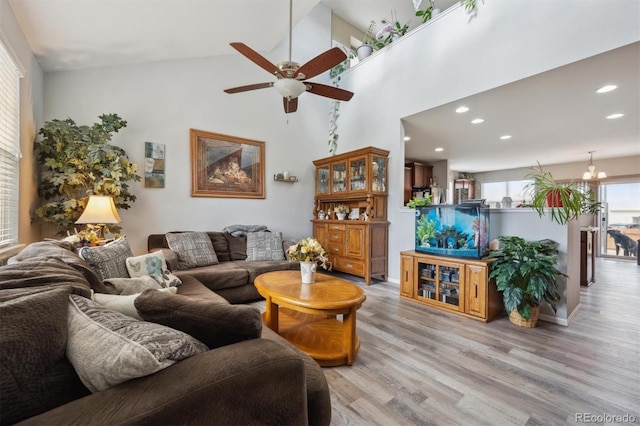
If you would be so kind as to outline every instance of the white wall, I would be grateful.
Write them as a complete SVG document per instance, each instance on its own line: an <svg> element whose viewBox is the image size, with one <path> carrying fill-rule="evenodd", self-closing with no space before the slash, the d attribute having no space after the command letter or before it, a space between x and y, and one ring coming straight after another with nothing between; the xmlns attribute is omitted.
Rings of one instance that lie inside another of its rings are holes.
<svg viewBox="0 0 640 426"><path fill-rule="evenodd" d="M39 227L31 225L30 212L32 205L37 199L37 183L34 169L33 142L37 133L43 122L43 73L32 52L27 40L19 26L11 8L6 0L0 0L0 38L19 67L22 74L20 85L20 144L22 156L20 162L19 191L19 219L18 242L23 243L34 241L40 238L40 232Z"/></svg>
<svg viewBox="0 0 640 426"><path fill-rule="evenodd" d="M314 182L313 159L327 156L328 114L330 103L328 99L309 94L301 95L298 112L288 115L284 114L281 97L272 89L229 95L223 89L247 84L272 81L273 77L229 47L229 56L143 64L139 65L46 74L45 79L45 119L72 117L78 124L93 124L101 113L118 113L129 125L114 136L113 143L124 148L132 160L141 167L144 159L144 141L166 144L165 189L144 188L144 182L134 184L133 192L138 198L129 210L121 211L123 230L136 254L146 252L146 238L149 234L180 230L219 230L231 224L264 224L273 230L283 232L285 237L296 239L311 235ZM221 133L266 142L266 199L261 200L190 197L191 177L189 139L189 128ZM294 29L294 60L303 63L330 47L330 10L320 4ZM287 41L265 56L275 63L288 59ZM274 182L272 175L286 169L301 181L293 184ZM323 77L315 77L313 81L323 81Z"/></svg>
<svg viewBox="0 0 640 426"><path fill-rule="evenodd" d="M618 0L613 8L594 7L595 2L585 2L580 0L528 2L525 8L521 2L497 0L478 4L478 15L471 20L462 7L452 8L346 72L340 86L357 93L351 101L342 105L338 129L340 136L340 153L369 144L390 150L389 203L390 236L389 251L389 277L396 282L400 273L399 252L413 247L414 211L402 207L402 192L404 152L402 139L401 118L613 49L637 41L640 37L638 30L639 8L636 0Z"/></svg>

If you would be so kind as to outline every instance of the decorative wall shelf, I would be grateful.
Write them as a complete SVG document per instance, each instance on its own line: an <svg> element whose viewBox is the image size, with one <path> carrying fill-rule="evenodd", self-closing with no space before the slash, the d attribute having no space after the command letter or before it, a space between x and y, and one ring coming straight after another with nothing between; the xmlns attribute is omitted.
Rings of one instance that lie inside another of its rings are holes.
<svg viewBox="0 0 640 426"><path fill-rule="evenodd" d="M289 177L285 179L282 175L274 175L274 181L281 182L293 183L298 182L298 178L295 176L289 176Z"/></svg>

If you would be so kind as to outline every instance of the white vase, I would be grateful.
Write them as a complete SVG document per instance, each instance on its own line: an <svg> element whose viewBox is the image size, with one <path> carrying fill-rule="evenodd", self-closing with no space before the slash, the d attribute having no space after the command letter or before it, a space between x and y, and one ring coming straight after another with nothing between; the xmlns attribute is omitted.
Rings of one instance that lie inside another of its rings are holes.
<svg viewBox="0 0 640 426"><path fill-rule="evenodd" d="M310 284L315 282L315 274L317 265L316 262L311 262L301 261L300 264L301 278L303 284Z"/></svg>
<svg viewBox="0 0 640 426"><path fill-rule="evenodd" d="M356 49L358 59L361 60L365 59L373 53L373 47L367 44L363 44Z"/></svg>
<svg viewBox="0 0 640 426"><path fill-rule="evenodd" d="M346 216L346 213L336 213L336 215L339 221L340 220L344 220Z"/></svg>

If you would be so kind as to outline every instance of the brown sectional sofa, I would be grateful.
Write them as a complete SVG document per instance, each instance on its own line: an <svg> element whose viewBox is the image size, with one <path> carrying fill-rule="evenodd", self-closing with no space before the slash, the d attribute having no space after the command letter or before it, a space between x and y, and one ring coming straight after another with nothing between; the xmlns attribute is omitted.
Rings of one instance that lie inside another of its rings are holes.
<svg viewBox="0 0 640 426"><path fill-rule="evenodd" d="M246 236L234 236L229 233L213 231L207 232L217 256L219 263L211 265L179 270L178 265L178 259L176 253L169 249L165 234L151 234L147 240L147 246L149 253L158 250L163 251L169 268L175 275L182 279L187 276L195 278L208 288L232 303L244 303L262 298L252 284L257 276L267 272L285 270L299 270L299 263L286 260L247 261L246 246L247 248ZM286 249L296 241L283 240L283 250L286 255Z"/></svg>
<svg viewBox="0 0 640 426"><path fill-rule="evenodd" d="M51 291L59 299L59 291L89 297L90 291L104 289L96 275L86 263L72 251L38 242L43 254L33 256L31 251L28 259L0 267L0 306L2 317L0 336L0 418L1 424L103 424L182 424L186 425L217 424L330 425L331 404L328 386L322 370L316 362L266 327L262 328L259 311L248 306L235 306L192 276L182 272L178 294L183 302L191 298L210 302L209 307L220 306L220 310L241 308L257 319L258 332L255 337L211 349L185 359L150 375L126 381L110 388L92 393L82 384L65 354L66 324L61 324L65 316L64 312L53 313L53 304L32 302ZM210 286L219 286L238 301L254 298L253 293L245 289L256 268L244 274L247 284L229 288L212 280L207 281ZM233 333L234 326L229 324L230 329L220 330L220 340ZM44 345L44 340L62 349L62 353ZM216 318L216 326L225 322L225 315ZM39 327L27 326L34 321L41 323ZM13 321L5 321L8 315L14 315ZM58 334L50 332L49 328L60 330ZM157 290L146 290L139 298L148 293ZM37 311L38 305L47 312Z"/></svg>

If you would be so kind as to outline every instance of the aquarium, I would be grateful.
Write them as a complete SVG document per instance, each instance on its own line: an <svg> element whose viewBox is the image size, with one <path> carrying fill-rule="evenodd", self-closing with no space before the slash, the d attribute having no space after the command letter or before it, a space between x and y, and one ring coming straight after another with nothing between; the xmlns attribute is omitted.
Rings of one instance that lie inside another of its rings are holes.
<svg viewBox="0 0 640 426"><path fill-rule="evenodd" d="M415 235L415 250L434 255L473 258L482 258L488 253L489 221L489 208L483 202L476 201L452 205L429 205L416 208Z"/></svg>

